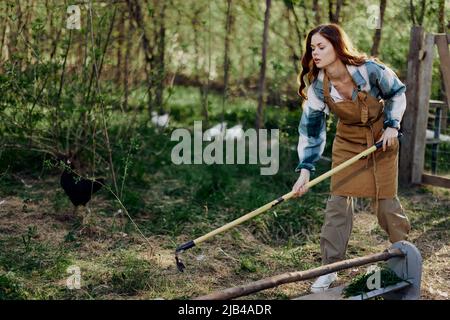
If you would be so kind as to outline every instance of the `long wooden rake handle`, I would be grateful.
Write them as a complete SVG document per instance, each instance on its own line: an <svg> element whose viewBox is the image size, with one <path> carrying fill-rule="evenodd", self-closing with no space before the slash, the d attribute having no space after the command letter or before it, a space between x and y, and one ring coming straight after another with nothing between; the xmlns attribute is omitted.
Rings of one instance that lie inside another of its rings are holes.
<svg viewBox="0 0 450 320"><path fill-rule="evenodd" d="M288 200L294 196L294 192L292 191L272 201L259 208L236 219L194 240L189 241L177 247L176 254L180 253L197 245L218 234L228 230L270 209L284 201ZM360 159L372 153L382 147L382 140L371 147L360 153L334 168L307 183L308 189L328 178L338 172L354 163ZM398 139L403 135L399 131Z"/></svg>

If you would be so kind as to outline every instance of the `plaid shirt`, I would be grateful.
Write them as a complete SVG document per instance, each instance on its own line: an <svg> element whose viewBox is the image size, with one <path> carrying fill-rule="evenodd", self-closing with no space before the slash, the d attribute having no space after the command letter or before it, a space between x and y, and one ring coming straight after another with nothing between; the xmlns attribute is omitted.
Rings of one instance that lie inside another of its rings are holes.
<svg viewBox="0 0 450 320"><path fill-rule="evenodd" d="M318 76L308 88L307 95L307 99L303 103L303 110L299 126L299 140L297 149L299 158L299 163L295 171L299 172L303 167L313 172L315 171L314 163L318 160L324 151L326 139L326 116L330 111L328 107L324 102L323 83L324 71L320 70ZM346 65L349 72L359 89L369 93L373 96L385 100L384 115L384 128L389 127L400 127L400 123L404 112L406 108L406 95L405 97L406 86L400 81L395 73L388 67L372 60L368 60L361 66ZM334 87L330 83L330 94L334 101L342 101L343 99ZM353 90L352 99L355 100L357 95L357 90Z"/></svg>

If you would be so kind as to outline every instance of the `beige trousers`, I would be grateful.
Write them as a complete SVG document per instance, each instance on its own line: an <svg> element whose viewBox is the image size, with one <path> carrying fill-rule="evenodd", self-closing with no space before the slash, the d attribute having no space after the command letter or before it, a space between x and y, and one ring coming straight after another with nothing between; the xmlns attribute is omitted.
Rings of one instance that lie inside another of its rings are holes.
<svg viewBox="0 0 450 320"><path fill-rule="evenodd" d="M344 259L353 224L353 197L335 196L331 195L327 202L325 214L325 220L321 232L321 243L322 263L327 264L339 261ZM391 199L379 199L378 211L376 214L379 224L387 233L391 243L407 239L410 228L410 224L397 196Z"/></svg>

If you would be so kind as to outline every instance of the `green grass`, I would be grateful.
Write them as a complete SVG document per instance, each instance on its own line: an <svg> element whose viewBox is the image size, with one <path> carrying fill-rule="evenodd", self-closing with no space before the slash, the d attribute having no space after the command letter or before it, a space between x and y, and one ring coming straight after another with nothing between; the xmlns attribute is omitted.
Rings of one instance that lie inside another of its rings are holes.
<svg viewBox="0 0 450 320"><path fill-rule="evenodd" d="M280 170L275 176L260 176L260 165L175 165L170 162L171 149L177 142L170 141L171 130L178 127L192 129L194 121L202 119L198 89L178 87L169 101L170 129L156 130L150 123L145 109L136 114L110 110L109 106L106 114L118 187L117 195L128 212L146 236L167 236L174 241L163 246L172 250L176 244L176 238L183 235L194 238L202 235L267 203L290 191L297 176L294 170L297 164L296 146L299 111L290 112L285 108L267 106L264 119L266 128L280 128ZM137 257L127 244L114 240L105 257L90 256L81 258L79 252L83 251L85 239L77 233L78 223L70 225L60 246L40 240L32 226L26 234L0 238L4 250L0 249L0 265L6 273L2 279L9 284L9 297L29 297L83 299L132 296L145 292L151 296L189 297L185 293L186 284L180 284L180 290L171 289L178 280L165 279L158 267ZM39 206L48 198L51 212L54 216L71 212L72 205L59 186L58 177L62 169L48 161L48 156L22 151L2 150L0 156L1 184L6 196L15 196ZM318 214L324 206L323 197L310 192L301 199L288 202L245 223L243 227L248 228L258 241L268 244L287 243L291 245L305 243L310 233L317 232L323 218ZM256 107L255 101L241 98L231 98L225 108L224 119L230 127L241 123L245 129L253 127ZM115 192L109 168L98 161L95 174L106 176L108 185L93 197L102 200L102 206L95 211L102 217L111 218L121 207L109 188ZM248 251L239 256L239 263L231 267L238 276L265 274L271 272L267 264L269 258ZM70 290L54 283L67 279L66 268L70 265L80 265L84 290ZM219 95L211 94L209 98L209 124L216 124L222 120L222 101ZM39 185L28 188L13 174L17 172L31 179L41 178ZM124 228L111 227L110 231L137 234L134 225L128 221ZM143 94L138 90L130 96L130 105L140 106ZM303 266L297 257L290 257L287 262L280 260L276 263ZM105 149L97 148L96 160L109 158ZM82 158L85 163L92 163L93 157L88 151ZM318 164L319 173L328 170L329 164ZM316 188L317 192L327 192L328 183ZM230 234L236 239L243 238L239 231L233 230ZM79 110L71 111L75 117ZM42 281L51 283L43 287ZM92 141L88 140L88 150ZM33 158L32 164L26 160Z"/></svg>
<svg viewBox="0 0 450 320"><path fill-rule="evenodd" d="M355 277L343 291L343 296L348 298L349 297L361 295L362 296L375 289L369 289L367 283L368 279L378 271L372 271L372 272ZM385 266L384 266L379 270L380 276L380 288L384 288L393 285L402 281L406 280L408 279L402 279L397 276L394 272Z"/></svg>
<svg viewBox="0 0 450 320"><path fill-rule="evenodd" d="M8 272L8 273L0 271L0 300L21 300L26 299L28 294L24 289L21 280L17 278L17 276L12 272Z"/></svg>
<svg viewBox="0 0 450 320"><path fill-rule="evenodd" d="M138 258L133 252L129 252L122 250L117 250L117 254L108 255L106 259L97 260L96 263L87 264L82 264L82 272L85 287L91 296L95 298L107 294L115 294L124 296L133 295L143 290L149 290L159 283L160 279L156 276L156 268L147 261Z"/></svg>
<svg viewBox="0 0 450 320"><path fill-rule="evenodd" d="M140 255L146 250L145 243L127 216L125 225L110 223L122 208L116 198L108 189L114 190L109 166L102 161L96 164L96 174L106 176L108 185L93 197L92 208L105 225L106 233L99 238L88 238L77 233L79 223L62 222L53 229L64 233L61 241L41 236L33 225L40 225L37 220L28 226L25 232L0 233L0 299L110 299L145 298L187 299L216 289L289 271L311 269L320 265L319 235L329 188L329 180L322 182L301 198L288 201L213 239L188 253L188 272L182 276L165 264L161 265ZM107 114L108 126L118 187L117 195L131 217L146 237L152 238L161 252L171 254L179 242L197 238L289 192L298 175L294 170L297 164L296 146L298 137L297 129L300 111L291 112L284 108L268 106L265 113L265 127L280 128L280 168L275 176L261 176L259 165L174 165L169 158L175 142L170 141L170 132L179 126L192 129L193 121L202 119L199 103L198 89L179 87L169 101L168 110L171 114L170 129L157 130L149 124L147 111L143 109L127 113L110 109ZM0 179L1 197L12 197L19 202L19 212L8 212L10 216L37 213L49 220L72 211L72 205L59 186L60 167L43 165L48 157L28 151L0 150ZM435 231L435 238L445 238L448 229L449 193L437 195L434 189L425 187L401 193L400 197L414 228ZM226 106L225 119L230 127L236 124L243 124L245 130L253 125L256 106L254 101L233 97ZM82 278L82 290L68 290L63 283L69 275L66 270L72 264L80 267ZM221 120L221 97L216 95L210 95L210 123L215 124ZM350 245L347 254L352 257L372 253L366 246ZM269 293L260 293L257 297L285 299L289 296L280 289ZM377 227L368 235L358 235L366 239L369 247L372 235L385 237L384 231ZM140 92L133 92L129 105L144 106ZM315 177L329 170L330 163L318 162ZM105 149L97 148L96 160L109 158ZM90 164L94 156L89 153L92 141L88 141L88 148L83 160ZM332 139L328 139L325 155L329 157ZM331 118L328 123L332 137L335 123ZM413 201L413 196L421 195L428 201ZM196 260L197 255L206 255L205 260ZM32 187L26 187L20 178L27 181ZM163 258L173 263L173 256ZM127 237L119 238L123 232Z"/></svg>
<svg viewBox="0 0 450 320"><path fill-rule="evenodd" d="M64 272L65 268L70 265L70 260L64 247L55 247L37 238L36 228L29 226L27 232L19 237L9 237L0 240L1 245L0 254L0 266L9 271L15 272L20 275L33 274L38 274L41 278L51 279L55 276Z"/></svg>

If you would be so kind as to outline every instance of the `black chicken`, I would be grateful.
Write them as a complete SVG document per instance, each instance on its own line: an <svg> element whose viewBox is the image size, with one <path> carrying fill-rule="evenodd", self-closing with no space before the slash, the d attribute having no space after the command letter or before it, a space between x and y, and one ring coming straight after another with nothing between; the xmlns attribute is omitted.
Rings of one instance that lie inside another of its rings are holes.
<svg viewBox="0 0 450 320"><path fill-rule="evenodd" d="M71 161L66 161L70 168L65 168L61 176L60 181L61 186L75 207L74 210L74 214L78 213L80 207L85 209L87 211L87 215L82 213L83 220L82 225L89 224L90 212L89 208L86 205L90 200L93 194L100 190L105 183L105 179L101 178L94 180L86 179L79 176L74 172L74 167Z"/></svg>

